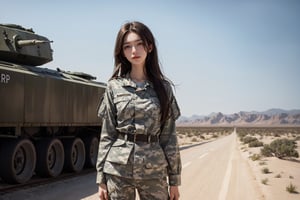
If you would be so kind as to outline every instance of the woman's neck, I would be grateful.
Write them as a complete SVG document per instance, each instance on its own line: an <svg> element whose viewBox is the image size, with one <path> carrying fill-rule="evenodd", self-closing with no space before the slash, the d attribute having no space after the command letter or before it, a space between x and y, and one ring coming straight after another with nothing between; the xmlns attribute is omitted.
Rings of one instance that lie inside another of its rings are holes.
<svg viewBox="0 0 300 200"><path fill-rule="evenodd" d="M145 73L144 74L144 70L145 69L141 68L132 67L131 71L130 72L130 77L133 81L138 82L143 82L147 80L147 77Z"/></svg>

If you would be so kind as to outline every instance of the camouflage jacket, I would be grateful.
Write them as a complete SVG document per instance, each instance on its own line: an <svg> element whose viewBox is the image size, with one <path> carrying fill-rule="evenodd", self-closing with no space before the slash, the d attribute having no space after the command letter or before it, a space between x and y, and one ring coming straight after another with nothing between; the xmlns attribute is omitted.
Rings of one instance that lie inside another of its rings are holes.
<svg viewBox="0 0 300 200"><path fill-rule="evenodd" d="M106 173L129 178L140 179L162 178L168 176L170 185L181 185L181 162L179 149L175 127L175 121L180 115L180 111L173 93L171 85L165 80L165 85L171 105L169 116L162 129L160 121L160 103L152 84L147 81L144 86L140 88L128 77L113 79L108 82L106 91L101 105L98 111L98 115L103 119L96 169L97 167L97 183L105 183L105 178L104 173ZM159 137L159 142L152 143L127 141L119 137L120 132L130 134L139 134L154 135Z"/></svg>

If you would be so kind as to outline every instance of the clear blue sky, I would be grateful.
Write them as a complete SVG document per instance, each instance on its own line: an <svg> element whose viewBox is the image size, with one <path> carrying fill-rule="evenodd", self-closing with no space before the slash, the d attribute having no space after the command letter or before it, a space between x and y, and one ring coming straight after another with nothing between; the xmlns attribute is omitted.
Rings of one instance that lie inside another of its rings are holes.
<svg viewBox="0 0 300 200"><path fill-rule="evenodd" d="M101 0L74 1L53 0L49 1L31 0L11 0L1 2L0 23L13 23L22 25L27 28L32 28L37 33L45 36L54 41L52 48L54 52L54 60L43 67L54 68L58 67L70 71L81 71L92 74L98 77L98 81L106 82L112 73L113 67L113 49L117 32L122 24L127 21L138 20L149 26L156 38L160 57L164 73L176 84L176 94L183 116L189 116L193 114L204 115L214 112L222 112L226 114L242 111L263 111L271 108L300 109L300 1L296 0L206 0L184 0L180 1L172 0L107 1Z"/></svg>

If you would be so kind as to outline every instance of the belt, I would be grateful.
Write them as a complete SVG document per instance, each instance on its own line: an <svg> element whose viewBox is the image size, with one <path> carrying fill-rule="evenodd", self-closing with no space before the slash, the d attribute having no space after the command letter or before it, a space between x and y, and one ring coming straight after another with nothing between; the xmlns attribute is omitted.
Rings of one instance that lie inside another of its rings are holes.
<svg viewBox="0 0 300 200"><path fill-rule="evenodd" d="M157 142L159 141L158 136L151 135L139 134L133 134L121 133L120 131L119 135L119 139L122 139L133 142L145 142L150 143Z"/></svg>

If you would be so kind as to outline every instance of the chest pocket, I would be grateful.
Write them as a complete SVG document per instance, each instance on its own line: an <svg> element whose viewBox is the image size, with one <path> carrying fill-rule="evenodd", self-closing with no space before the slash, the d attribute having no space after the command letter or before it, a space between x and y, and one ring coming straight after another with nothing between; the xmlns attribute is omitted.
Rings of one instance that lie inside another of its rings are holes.
<svg viewBox="0 0 300 200"><path fill-rule="evenodd" d="M150 97L149 106L147 108L147 113L149 113L152 118L158 120L160 120L160 103L158 98L156 97Z"/></svg>
<svg viewBox="0 0 300 200"><path fill-rule="evenodd" d="M123 114L121 113L125 113L131 100L132 100L132 95L127 93L128 94L119 94L116 96L115 96L113 101L114 101L115 106L117 110L117 115L119 116Z"/></svg>

